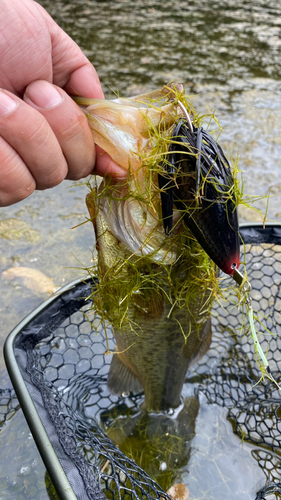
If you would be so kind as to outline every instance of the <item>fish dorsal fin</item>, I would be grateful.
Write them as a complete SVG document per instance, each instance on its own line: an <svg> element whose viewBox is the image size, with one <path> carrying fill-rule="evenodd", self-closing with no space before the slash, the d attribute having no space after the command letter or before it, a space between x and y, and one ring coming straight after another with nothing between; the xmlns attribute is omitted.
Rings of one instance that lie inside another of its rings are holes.
<svg viewBox="0 0 281 500"><path fill-rule="evenodd" d="M127 368L118 356L118 354L114 354L111 362L109 371L108 375L107 384L109 391L114 395L120 395L123 393L138 393L143 391L141 384L134 374Z"/></svg>

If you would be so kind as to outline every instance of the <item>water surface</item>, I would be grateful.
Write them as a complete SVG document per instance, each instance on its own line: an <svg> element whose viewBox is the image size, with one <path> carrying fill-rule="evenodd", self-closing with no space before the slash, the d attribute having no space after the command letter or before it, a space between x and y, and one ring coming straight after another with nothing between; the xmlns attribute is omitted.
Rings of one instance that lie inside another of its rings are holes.
<svg viewBox="0 0 281 500"><path fill-rule="evenodd" d="M224 130L219 140L230 157L240 156L239 164L243 174L245 191L252 195L272 195L268 215L270 219L281 220L280 198L281 146L281 61L280 57L281 35L281 7L278 1L209 0L182 2L171 0L164 3L158 0L136 1L57 1L39 1L85 52L98 71L106 96L111 97L114 92L127 96L157 88L172 80L184 83L188 94L192 95L193 102L202 113L208 108L215 112ZM12 267L23 266L39 270L53 279L56 287L84 274L79 268L91 265L93 238L93 231L89 224L71 229L85 220L86 212L84 201L87 188L82 185L74 187L72 183L66 182L51 191L34 193L29 199L12 207L0 209L0 287L1 293L0 316L1 326L0 339L1 345L11 329L38 304L46 298L46 294L27 289L20 280L8 282L1 273ZM13 455L0 454L1 477L8 485L0 494L0 500L16 498L39 498L38 493L32 493L27 477L34 477L32 462L36 459L36 469L44 484L45 470L30 436L31 445L25 450L25 459L17 461L12 473L10 461ZM4 448L8 432L14 433L15 418L25 434L27 428L21 413L16 412L17 416L8 421L0 435L0 445ZM259 213L241 209L241 220L260 220ZM7 374L3 371L1 387L8 385ZM40 492L40 499L49 498L44 488ZM261 200L256 206L261 210L266 206ZM0 371L4 370L3 358L0 354ZM23 453L19 445L16 456ZM29 464L23 471L25 460Z"/></svg>

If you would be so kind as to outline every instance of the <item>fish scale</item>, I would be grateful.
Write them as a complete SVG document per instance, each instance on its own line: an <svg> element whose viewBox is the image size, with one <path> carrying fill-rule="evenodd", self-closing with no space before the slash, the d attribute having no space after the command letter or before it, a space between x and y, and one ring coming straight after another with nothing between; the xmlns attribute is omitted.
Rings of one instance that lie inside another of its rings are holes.
<svg viewBox="0 0 281 500"><path fill-rule="evenodd" d="M209 148L216 156L219 149L211 140L206 144L205 132L200 129L190 140L185 120L178 118L187 111L174 97L184 92L181 86L171 85L147 95L115 102L74 98L82 106L87 117L96 143L128 172L127 180L105 178L100 185L89 193L87 202L96 233L98 259L96 270L99 280L95 294L95 308L111 324L116 341L116 349L108 374L107 385L111 393L116 395L144 390L145 398L144 408L149 411L162 411L179 405L181 392L187 370L199 358L204 355L210 344L212 331L210 317L216 280L214 265L203 250L192 235L189 229L179 222L180 215L174 204L174 198L177 207L188 199L186 213L194 224L194 234L197 220L190 217L190 206L196 215L198 211L195 201L196 183L198 171L206 178L209 168L204 158L210 156ZM207 247L216 262L220 261L221 251L216 256L216 245L221 246L214 228L215 223L208 222L207 227L201 216L202 227L207 239ZM169 238L163 229L161 213L161 207L167 211L171 211L174 218L175 228ZM159 189L156 182L166 145L172 143L171 149L165 164L168 174L158 178L164 182L163 189ZM217 221L224 200L218 200L215 216ZM200 217L204 211L209 219L212 212L208 204L208 211L200 206ZM193 162L186 153L186 145L192 148ZM222 224L227 233L229 226L224 214ZM165 189L168 181L179 190ZM202 157L197 159L197 151L202 147ZM213 171L218 177L220 168L219 164ZM166 203L161 204L160 195L165 198ZM199 239L203 231L198 228ZM214 193L210 190L210 196L214 199ZM119 142L123 133L124 141Z"/></svg>

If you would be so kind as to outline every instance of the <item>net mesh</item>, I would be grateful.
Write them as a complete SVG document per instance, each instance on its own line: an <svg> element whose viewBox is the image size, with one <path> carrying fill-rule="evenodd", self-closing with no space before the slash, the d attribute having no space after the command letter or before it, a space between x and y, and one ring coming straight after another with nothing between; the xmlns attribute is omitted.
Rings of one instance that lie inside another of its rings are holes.
<svg viewBox="0 0 281 500"><path fill-rule="evenodd" d="M40 417L77 499L116 499L132 500L169 499L168 495L146 472L120 450L105 433L116 412L122 414L123 408L136 413L144 400L142 394L119 397L110 395L106 385L111 356L105 354L107 349L105 337L99 318L94 317L91 301L87 298L94 283L87 281L66 292L49 305L18 334L14 347L17 362ZM214 308L212 344L208 352L191 373L187 373L185 388L191 387L197 395L203 395L207 404L224 408L234 433L244 442L252 444L251 453L264 475L264 486L249 497L258 500L281 499L281 451L281 404L280 395L275 385L266 380L255 385L261 376L254 354L253 342L248 335L241 335L242 316L237 307L217 303ZM281 229L272 227L265 230L250 228L242 230L247 270L252 289L253 309L260 311L264 327L260 328L260 341L275 379L280 383L281 351L280 327L281 323ZM18 403L13 393L4 388L0 394L0 413L2 408L2 423L12 416ZM109 349L114 351L114 339L107 327Z"/></svg>

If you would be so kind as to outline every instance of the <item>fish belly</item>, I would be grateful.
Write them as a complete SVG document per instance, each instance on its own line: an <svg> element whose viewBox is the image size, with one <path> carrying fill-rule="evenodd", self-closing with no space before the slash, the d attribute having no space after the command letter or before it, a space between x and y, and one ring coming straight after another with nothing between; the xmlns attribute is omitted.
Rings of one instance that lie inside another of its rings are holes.
<svg viewBox="0 0 281 500"><path fill-rule="evenodd" d="M171 306L165 298L159 306L159 297L157 297L154 305L155 311L158 307L158 314L140 314L132 308L130 313L134 323L138 324L139 329L135 332L128 328L122 331L114 330L114 334L116 341L116 351L111 364L107 383L110 391L116 395L124 393L145 391L145 408L149 411L161 411L177 407L180 403L180 397L187 370L207 352L211 342L211 317L205 317L198 322L195 315L200 311L193 310L192 314L186 309L175 308L172 315L168 317Z"/></svg>

